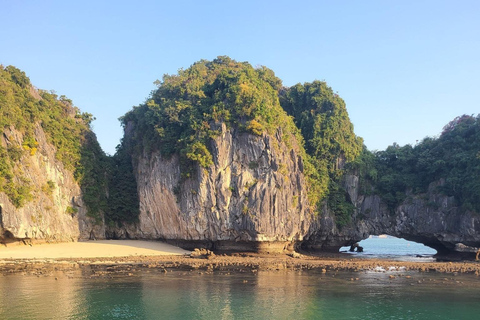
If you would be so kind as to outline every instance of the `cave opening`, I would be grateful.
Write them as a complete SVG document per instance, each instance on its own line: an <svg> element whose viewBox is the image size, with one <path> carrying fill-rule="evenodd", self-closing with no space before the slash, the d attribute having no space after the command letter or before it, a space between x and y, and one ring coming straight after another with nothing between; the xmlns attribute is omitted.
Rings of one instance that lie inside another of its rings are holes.
<svg viewBox="0 0 480 320"><path fill-rule="evenodd" d="M351 254L356 254L374 258L390 258L399 260L432 259L437 252L436 250L421 243L416 242L384 234L379 235L371 235L366 239L359 242L356 245L341 247L339 251Z"/></svg>

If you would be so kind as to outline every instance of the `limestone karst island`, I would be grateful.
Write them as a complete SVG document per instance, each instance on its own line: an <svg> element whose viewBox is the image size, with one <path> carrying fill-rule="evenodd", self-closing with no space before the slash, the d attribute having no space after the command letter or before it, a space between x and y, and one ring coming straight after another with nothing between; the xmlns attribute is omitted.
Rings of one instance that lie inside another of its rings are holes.
<svg viewBox="0 0 480 320"><path fill-rule="evenodd" d="M298 252L338 252L340 247L352 245L372 235L386 234L421 243L437 250L439 256L473 259L480 242L480 116L460 115L445 126L436 138L425 138L414 146L393 144L383 151L369 151L355 133L344 102L325 82L317 81L285 87L273 71L265 67L254 68L248 62L238 62L227 57L219 57L211 61L201 60L174 75L166 75L148 99L120 118L125 133L115 155L109 157L102 151L90 127L95 115L82 112L68 97L35 88L25 73L13 66L0 67L0 240L3 244L113 239L161 240L188 250L201 248L213 251Z"/></svg>

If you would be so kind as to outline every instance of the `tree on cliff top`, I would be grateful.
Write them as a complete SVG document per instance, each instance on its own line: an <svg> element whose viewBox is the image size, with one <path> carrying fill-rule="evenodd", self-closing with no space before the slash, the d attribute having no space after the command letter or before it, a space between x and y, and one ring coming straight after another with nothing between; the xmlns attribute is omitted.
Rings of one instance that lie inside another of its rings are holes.
<svg viewBox="0 0 480 320"><path fill-rule="evenodd" d="M82 188L84 200L91 216L99 218L98 213L105 209L105 203L106 182L105 175L106 157L99 145L94 134L90 129L90 123L93 119L92 114L82 113L72 105L72 101L64 96L59 97L53 93L33 88L29 79L24 72L13 66L0 67L0 133L4 132L6 128L12 127L23 134L23 141L21 145L15 145L14 140L7 146L0 146L0 192L4 192L16 207L20 207L32 199L32 186L28 178L16 168L15 164L21 160L23 156L33 156L37 151L38 142L35 137L35 128L39 124L44 131L48 140L56 149L56 158L63 163L64 167L72 172Z"/></svg>
<svg viewBox="0 0 480 320"><path fill-rule="evenodd" d="M131 141L137 148L136 152L159 150L165 157L175 153L179 154L183 172L185 179L191 175L194 162L207 169L212 163L212 156L209 147L209 140L217 135L218 122L224 122L228 126L260 136L265 132L273 135L280 127L283 139L287 144L295 138L297 151L304 159L306 176L309 183L309 199L312 206L316 205L329 194L330 179L339 178L343 162L352 160L361 152L362 140L354 135L353 127L348 118L344 102L323 82L295 86L287 89L282 87L282 83L271 70L265 67L255 68L245 62L237 62L227 57L219 57L212 61L201 60L185 70L180 70L177 75L165 75L162 81L157 82L158 88L144 104L136 107L121 118L123 125L133 123L135 128ZM345 195L335 187L331 193ZM304 151L304 137L306 137L308 154ZM281 106L279 98L279 92L283 92Z"/></svg>
<svg viewBox="0 0 480 320"><path fill-rule="evenodd" d="M375 152L375 166L378 172L378 180L373 185L392 210L405 199L407 190L416 193L426 192L430 183L442 180L444 184L436 190L455 198L463 209L475 211L480 213L480 167L480 115L474 116L464 115L456 118L446 125L438 138L426 138L413 147L409 145L401 147L396 144L390 146L384 151Z"/></svg>
<svg viewBox="0 0 480 320"><path fill-rule="evenodd" d="M336 216L337 225L341 226L349 222L353 207L346 197L346 193L341 186L341 180L344 170L344 164L355 160L362 151L363 140L355 135L346 108L345 103L325 82L315 81L311 83L300 84L281 90L280 95L280 101L282 106L289 114L293 116L296 124L300 129L306 144L306 151L310 155L311 161L317 169L315 178L317 189L317 198L327 197L329 206Z"/></svg>
<svg viewBox="0 0 480 320"><path fill-rule="evenodd" d="M154 91L148 101L129 112L121 119L124 126L131 121L135 124L135 132L132 138L136 145L143 148L149 152L157 148L165 157L175 153L179 154L185 177L190 175L195 162L206 169L213 163L208 141L218 134L215 124L223 122L230 127L235 126L241 130L260 135L265 131L273 134L280 126L287 141L291 135L296 135L301 139L298 130L279 104L277 91L281 86L281 82L272 71L264 67L256 68L245 62L237 62L227 57L219 57L212 61L201 60L185 70L180 70L177 75L165 75L162 82L157 82L158 89Z"/></svg>

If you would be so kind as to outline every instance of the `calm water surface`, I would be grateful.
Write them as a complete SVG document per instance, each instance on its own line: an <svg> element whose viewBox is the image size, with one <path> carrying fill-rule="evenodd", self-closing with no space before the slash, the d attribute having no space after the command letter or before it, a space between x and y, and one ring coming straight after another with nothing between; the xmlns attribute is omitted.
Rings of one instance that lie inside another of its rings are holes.
<svg viewBox="0 0 480 320"><path fill-rule="evenodd" d="M360 257L366 257L386 259L391 259L405 261L416 261L420 262L429 261L434 261L433 255L437 253L434 249L426 246L420 243L405 240L405 239L388 236L387 238L374 236L370 238L359 242L359 245L364 248L364 252L360 253L355 252L353 253L348 252L350 247L342 247L340 251Z"/></svg>
<svg viewBox="0 0 480 320"><path fill-rule="evenodd" d="M46 276L10 275L0 276L0 319L478 319L480 314L480 278L473 275L458 275L430 273L410 273L399 271L385 272L329 273L282 271L270 272L223 274L204 274L177 271L165 273L145 270L129 276L114 276L110 279L101 278L91 279L84 276L78 271L69 274L61 273ZM396 279L390 279L389 275L394 275Z"/></svg>
<svg viewBox="0 0 480 320"><path fill-rule="evenodd" d="M110 278L90 278L80 270L67 273L61 272L47 276L15 275L0 276L0 319L252 319L480 319L480 277L473 275L461 275L407 272L399 270L380 272L347 272L331 273L280 271L276 272L200 274L196 272L175 271L164 274L149 268L129 276L115 274ZM372 238L360 242L365 251L354 256L411 260L432 259L435 250L416 243L396 238Z"/></svg>

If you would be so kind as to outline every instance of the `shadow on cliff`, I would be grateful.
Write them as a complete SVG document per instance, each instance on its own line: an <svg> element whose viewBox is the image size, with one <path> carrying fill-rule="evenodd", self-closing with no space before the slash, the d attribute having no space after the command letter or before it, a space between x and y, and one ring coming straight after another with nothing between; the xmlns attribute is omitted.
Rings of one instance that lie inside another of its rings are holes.
<svg viewBox="0 0 480 320"><path fill-rule="evenodd" d="M85 133L85 140L81 149L80 165L75 174L79 181L83 200L86 210L86 221L79 225L81 237L87 239L124 238L129 233L121 228L136 225L139 220L139 201L136 181L133 173L132 158L122 145L117 146L117 153L113 156L109 156L104 153L99 144L94 133L90 131ZM73 214L80 209L81 205L72 200Z"/></svg>

